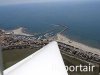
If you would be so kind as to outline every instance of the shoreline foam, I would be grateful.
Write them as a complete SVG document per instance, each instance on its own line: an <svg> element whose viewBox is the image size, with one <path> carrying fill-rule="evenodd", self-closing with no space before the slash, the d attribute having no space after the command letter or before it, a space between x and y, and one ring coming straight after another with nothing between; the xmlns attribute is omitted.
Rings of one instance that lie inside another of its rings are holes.
<svg viewBox="0 0 100 75"><path fill-rule="evenodd" d="M85 51L94 53L100 55L100 49L94 48L81 43L75 41L68 38L63 35L59 34L57 34L57 41L62 42L69 45L74 46L76 48L78 48Z"/></svg>

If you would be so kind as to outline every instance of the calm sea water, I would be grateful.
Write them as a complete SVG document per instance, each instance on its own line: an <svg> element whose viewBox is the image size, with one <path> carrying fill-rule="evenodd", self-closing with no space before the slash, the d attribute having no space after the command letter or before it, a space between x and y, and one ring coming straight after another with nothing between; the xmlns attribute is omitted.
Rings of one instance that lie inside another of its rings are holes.
<svg viewBox="0 0 100 75"><path fill-rule="evenodd" d="M94 47L100 48L100 2L94 2L74 3L62 3L64 2L60 3L59 2L57 3L40 3L26 4L14 5L4 6L0 6L0 28L8 30L9 29L13 29L21 26L27 28L29 32L42 32L47 31L52 24L60 24L67 25L69 28L68 32L67 30L66 32L67 36L77 41L79 41L88 45L90 45Z"/></svg>

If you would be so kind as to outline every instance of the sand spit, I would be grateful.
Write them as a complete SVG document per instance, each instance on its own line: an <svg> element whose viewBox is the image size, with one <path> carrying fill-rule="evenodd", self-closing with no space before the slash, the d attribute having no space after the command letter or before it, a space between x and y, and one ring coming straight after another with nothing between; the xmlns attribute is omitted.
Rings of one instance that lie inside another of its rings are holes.
<svg viewBox="0 0 100 75"><path fill-rule="evenodd" d="M14 30L8 31L7 30L6 34L11 34L20 35L29 36L33 36L33 35L25 33L24 30L24 29L25 28L21 27Z"/></svg>
<svg viewBox="0 0 100 75"><path fill-rule="evenodd" d="M74 48L78 48L85 51L94 53L100 55L100 49L98 49L91 47L88 46L78 42L72 40L63 35L59 34L57 34L57 41L70 45L76 47Z"/></svg>

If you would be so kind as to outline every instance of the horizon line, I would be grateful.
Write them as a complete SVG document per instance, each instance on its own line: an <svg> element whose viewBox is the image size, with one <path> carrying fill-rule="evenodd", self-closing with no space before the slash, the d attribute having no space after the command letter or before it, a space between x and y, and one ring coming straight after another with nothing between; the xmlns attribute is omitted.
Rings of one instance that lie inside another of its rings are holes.
<svg viewBox="0 0 100 75"><path fill-rule="evenodd" d="M94 1L93 0L91 1L83 0L85 1L78 1L80 0L76 1L72 1L74 0L68 1L63 0L61 1L39 1L27 2L23 2L11 3L6 3L0 4L0 6L7 6L14 5L27 4L40 3L55 3L62 2L66 2L67 3L68 2L75 3L79 3L92 2L98 2L98 0ZM99 0L99 2L100 2L100 1Z"/></svg>

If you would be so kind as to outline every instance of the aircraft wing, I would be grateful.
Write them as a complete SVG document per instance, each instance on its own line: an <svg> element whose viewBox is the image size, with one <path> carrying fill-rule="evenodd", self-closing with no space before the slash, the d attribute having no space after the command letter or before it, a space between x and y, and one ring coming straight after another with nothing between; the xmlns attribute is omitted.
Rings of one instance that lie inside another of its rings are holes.
<svg viewBox="0 0 100 75"><path fill-rule="evenodd" d="M16 64L7 69L3 71L4 75L68 75L68 74L65 67L60 51L58 47L57 42L53 41L55 42L52 42L47 45L41 49L29 56L24 59Z"/></svg>

